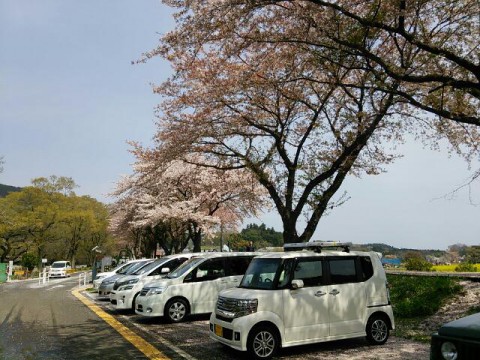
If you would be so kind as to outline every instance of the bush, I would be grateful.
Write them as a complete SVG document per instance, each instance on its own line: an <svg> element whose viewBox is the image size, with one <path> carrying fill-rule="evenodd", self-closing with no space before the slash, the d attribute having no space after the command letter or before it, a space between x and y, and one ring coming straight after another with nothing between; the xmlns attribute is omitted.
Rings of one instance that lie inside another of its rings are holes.
<svg viewBox="0 0 480 360"><path fill-rule="evenodd" d="M390 286L390 294L395 317L404 318L425 317L436 313L447 298L461 290L461 287L455 279L444 277L410 276L396 275L388 275L388 279Z"/></svg>
<svg viewBox="0 0 480 360"><path fill-rule="evenodd" d="M410 258L406 260L405 265L406 269L410 271L431 271L433 265L429 262L423 259L419 258Z"/></svg>
<svg viewBox="0 0 480 360"><path fill-rule="evenodd" d="M460 263L459 265L455 267L455 271L458 272L477 272L477 268L473 263L465 262L464 263Z"/></svg>

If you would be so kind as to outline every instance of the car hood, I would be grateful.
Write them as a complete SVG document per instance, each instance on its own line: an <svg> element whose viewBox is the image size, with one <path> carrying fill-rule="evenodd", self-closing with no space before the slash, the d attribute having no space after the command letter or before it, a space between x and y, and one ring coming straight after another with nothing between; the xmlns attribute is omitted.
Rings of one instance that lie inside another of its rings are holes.
<svg viewBox="0 0 480 360"><path fill-rule="evenodd" d="M442 326L438 331L439 335L451 337L458 337L474 339L480 339L480 312L448 323Z"/></svg>
<svg viewBox="0 0 480 360"><path fill-rule="evenodd" d="M97 279L99 277L106 277L111 276L115 274L115 272L99 272L101 273L97 273L96 275Z"/></svg>

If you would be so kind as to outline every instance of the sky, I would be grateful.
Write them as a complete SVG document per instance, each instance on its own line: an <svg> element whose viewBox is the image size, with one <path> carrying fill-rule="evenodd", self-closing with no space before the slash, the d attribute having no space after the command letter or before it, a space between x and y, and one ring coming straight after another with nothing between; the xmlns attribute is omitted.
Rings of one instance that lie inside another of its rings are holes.
<svg viewBox="0 0 480 360"><path fill-rule="evenodd" d="M147 146L151 144L155 129L154 109L160 98L152 93L152 84L159 84L172 73L169 64L160 59L153 59L144 64L131 64L145 52L155 48L161 35L173 28L174 22L169 9L156 0L81 0L0 0L0 154L5 162L0 178L0 183L15 186L28 186L33 178L52 175L72 177L78 185L77 194L91 196L103 202L114 201L108 195L122 175L131 173L132 158L127 141L137 141ZM388 172L382 175L348 179L343 187L351 200L321 220L313 239L347 241L360 244L383 243L402 248L427 249L444 249L453 244L480 245L480 185L478 181L470 188L459 191L453 199L444 196L465 183L480 164L473 164L471 169L461 158L449 155L445 149L439 152L426 149L412 140L398 149L405 156L386 168ZM245 222L263 223L282 232L281 222L274 211Z"/></svg>

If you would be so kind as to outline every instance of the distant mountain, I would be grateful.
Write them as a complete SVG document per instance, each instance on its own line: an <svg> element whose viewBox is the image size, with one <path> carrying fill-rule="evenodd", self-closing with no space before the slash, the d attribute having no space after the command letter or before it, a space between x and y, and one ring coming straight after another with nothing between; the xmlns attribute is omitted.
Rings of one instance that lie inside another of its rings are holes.
<svg viewBox="0 0 480 360"><path fill-rule="evenodd" d="M380 243L373 243L369 244L361 244L363 245L356 244L352 244L352 249L354 250L369 251L373 251L381 253L385 256L393 256L403 258L406 253L411 252L418 252L426 256L432 256L439 257L444 255L446 251L430 249L432 250L423 250L404 248L397 248L386 244Z"/></svg>
<svg viewBox="0 0 480 360"><path fill-rule="evenodd" d="M17 192L22 190L22 188L18 187L1 184L0 185L0 197L5 197L8 193L13 192Z"/></svg>

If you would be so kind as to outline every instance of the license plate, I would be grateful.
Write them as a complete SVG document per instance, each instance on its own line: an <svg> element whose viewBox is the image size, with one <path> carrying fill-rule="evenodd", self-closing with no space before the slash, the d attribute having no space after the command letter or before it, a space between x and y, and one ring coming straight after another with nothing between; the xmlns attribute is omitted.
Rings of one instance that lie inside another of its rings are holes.
<svg viewBox="0 0 480 360"><path fill-rule="evenodd" d="M214 328L215 332L216 335L220 337L223 337L223 328L220 326L215 324Z"/></svg>

